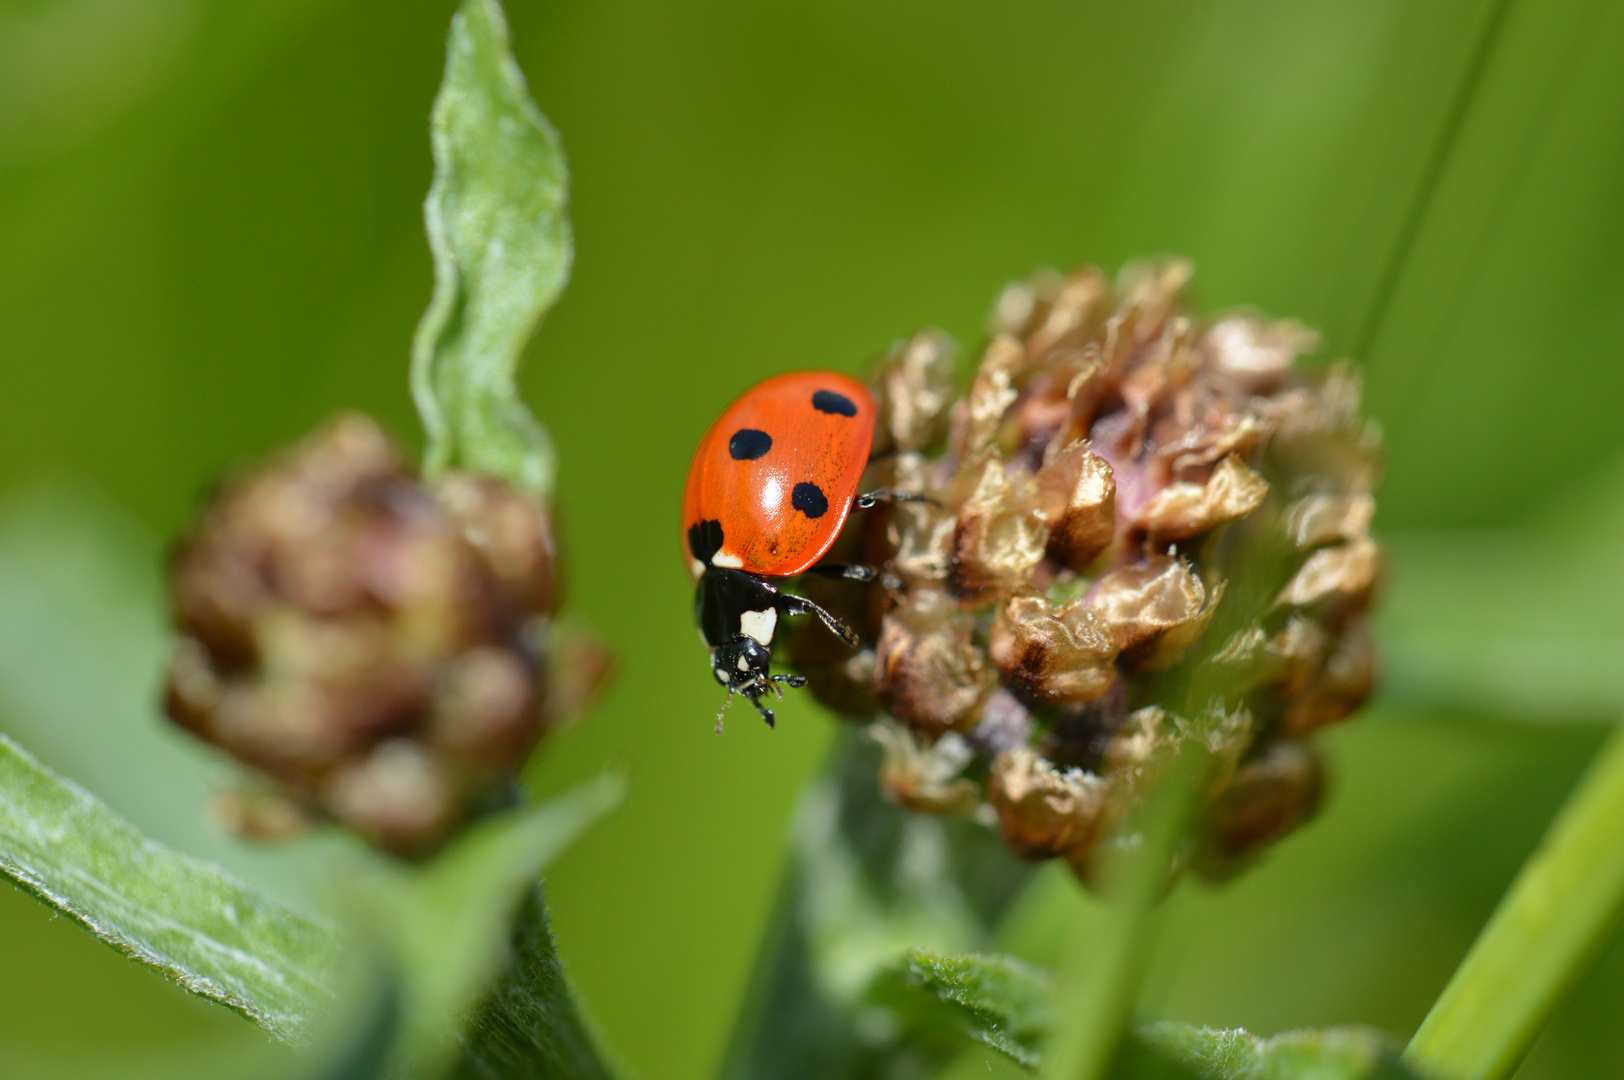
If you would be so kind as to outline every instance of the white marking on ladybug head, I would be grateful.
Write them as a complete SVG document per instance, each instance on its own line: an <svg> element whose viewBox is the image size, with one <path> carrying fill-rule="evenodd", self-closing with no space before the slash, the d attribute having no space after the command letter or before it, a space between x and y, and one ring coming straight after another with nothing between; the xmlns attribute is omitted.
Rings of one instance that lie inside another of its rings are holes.
<svg viewBox="0 0 1624 1080"><path fill-rule="evenodd" d="M713 657L713 674L719 683L725 686L729 684L729 676L720 663Z"/></svg>
<svg viewBox="0 0 1624 1080"><path fill-rule="evenodd" d="M749 672L750 666L747 658L741 655L737 663L737 667L740 672Z"/></svg>
<svg viewBox="0 0 1624 1080"><path fill-rule="evenodd" d="M743 612L740 617L740 627L743 634L764 646L769 646L772 642L778 616L777 610L770 607L764 610Z"/></svg>
<svg viewBox="0 0 1624 1080"><path fill-rule="evenodd" d="M725 568L742 569L744 563L740 557L724 550L720 550L712 556L710 561L712 566Z"/></svg>

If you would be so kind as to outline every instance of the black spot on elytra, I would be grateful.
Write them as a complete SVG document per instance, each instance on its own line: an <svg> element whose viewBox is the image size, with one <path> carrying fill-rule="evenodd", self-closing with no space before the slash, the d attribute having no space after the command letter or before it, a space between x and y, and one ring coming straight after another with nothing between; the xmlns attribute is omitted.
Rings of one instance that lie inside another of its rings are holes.
<svg viewBox="0 0 1624 1080"><path fill-rule="evenodd" d="M755 460L765 455L772 448L772 438L766 432L755 429L741 428L732 435L728 445L730 456L735 460Z"/></svg>
<svg viewBox="0 0 1624 1080"><path fill-rule="evenodd" d="M723 541L723 530L718 520L703 520L689 527L687 535L690 551L695 559L709 566L713 557L721 548Z"/></svg>
<svg viewBox="0 0 1624 1080"><path fill-rule="evenodd" d="M854 402L846 396L834 391L823 389L815 392L812 397L812 404L814 408L821 412L849 417L854 417L858 411Z"/></svg>
<svg viewBox="0 0 1624 1080"><path fill-rule="evenodd" d="M792 506L810 518L815 519L820 517L828 510L828 502L824 493L816 484L809 482L800 482L794 488L792 494Z"/></svg>

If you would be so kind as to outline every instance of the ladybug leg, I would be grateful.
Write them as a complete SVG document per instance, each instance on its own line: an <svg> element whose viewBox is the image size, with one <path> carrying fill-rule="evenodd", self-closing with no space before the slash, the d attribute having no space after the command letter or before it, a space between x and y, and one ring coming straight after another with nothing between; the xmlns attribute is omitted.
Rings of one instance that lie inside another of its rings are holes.
<svg viewBox="0 0 1624 1080"><path fill-rule="evenodd" d="M861 582L870 582L878 579L879 573L875 568L864 565L848 564L820 564L811 568L809 572L825 577Z"/></svg>
<svg viewBox="0 0 1624 1080"><path fill-rule="evenodd" d="M787 616L810 614L814 615L832 632L848 645L855 647L859 644L859 640L854 632L829 612L806 598L786 593L782 595L778 602L779 609Z"/></svg>
<svg viewBox="0 0 1624 1080"><path fill-rule="evenodd" d="M754 693L745 693L769 728L775 728L775 719L773 711L762 704L760 700L761 694L759 690Z"/></svg>
<svg viewBox="0 0 1624 1080"><path fill-rule="evenodd" d="M921 502L941 506L937 500L921 493L899 491L891 489L876 489L876 490L858 495L853 504L854 510L864 510L872 508L880 503Z"/></svg>

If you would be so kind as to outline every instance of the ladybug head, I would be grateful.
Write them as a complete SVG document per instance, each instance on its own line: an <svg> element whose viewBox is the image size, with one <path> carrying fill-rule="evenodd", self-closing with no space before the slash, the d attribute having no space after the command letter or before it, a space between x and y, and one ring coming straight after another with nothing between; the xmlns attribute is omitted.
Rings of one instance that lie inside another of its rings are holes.
<svg viewBox="0 0 1624 1080"><path fill-rule="evenodd" d="M732 692L744 694L754 699L768 688L771 655L769 649L748 636L740 635L712 651L712 665L715 678Z"/></svg>
<svg viewBox="0 0 1624 1080"><path fill-rule="evenodd" d="M782 698L780 684L796 687L805 686L806 678L796 675L775 675L770 672L771 653L768 647L743 634L712 650L712 674L728 691L728 697L717 717L717 732L721 732L721 718L735 693L749 698L770 728L775 722L773 711L762 705L760 698L770 690Z"/></svg>

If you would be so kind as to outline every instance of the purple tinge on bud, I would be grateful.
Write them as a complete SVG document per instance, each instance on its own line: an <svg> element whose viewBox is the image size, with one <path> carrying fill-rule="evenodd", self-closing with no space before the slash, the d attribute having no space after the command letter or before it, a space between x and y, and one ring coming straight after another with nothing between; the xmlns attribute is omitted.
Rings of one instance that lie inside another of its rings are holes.
<svg viewBox="0 0 1624 1080"><path fill-rule="evenodd" d="M1165 760L1197 739L1211 758L1200 870L1224 874L1305 818L1319 793L1320 769L1304 737L1355 712L1372 691L1377 661L1366 615L1380 579L1381 551L1370 534L1380 462L1379 433L1359 412L1359 376L1346 362L1310 369L1297 361L1318 342L1301 324L1242 311L1204 322L1186 309L1187 260L1132 263L1113 283L1096 268L1040 273L999 296L979 365L956 401L947 385L952 344L932 330L899 344L879 365L874 380L881 418L867 484L919 492L932 500L876 509L842 535L837 559L879 567L884 584L855 623L870 630L862 648L823 657L808 634L796 637L789 657L827 703L857 717L885 716L886 788L913 809L961 813L972 786L1012 847L1030 856L1063 855L1088 880L1091 845L1129 813ZM1214 696L1197 702L1178 696L1197 668Z"/></svg>
<svg viewBox="0 0 1624 1080"><path fill-rule="evenodd" d="M511 779L544 729L581 705L608 667L602 648L553 624L558 595L551 525L543 509L495 478L452 472L426 486L411 475L393 446L370 418L352 414L339 417L296 447L220 491L178 551L171 580L175 618L180 633L166 691L166 708L177 723L270 777L285 799L307 816L339 820L384 848L412 855L432 850L481 801ZM255 823L278 820L266 791L221 805L250 832L272 832ZM572 659L564 679L552 674L559 642Z"/></svg>

